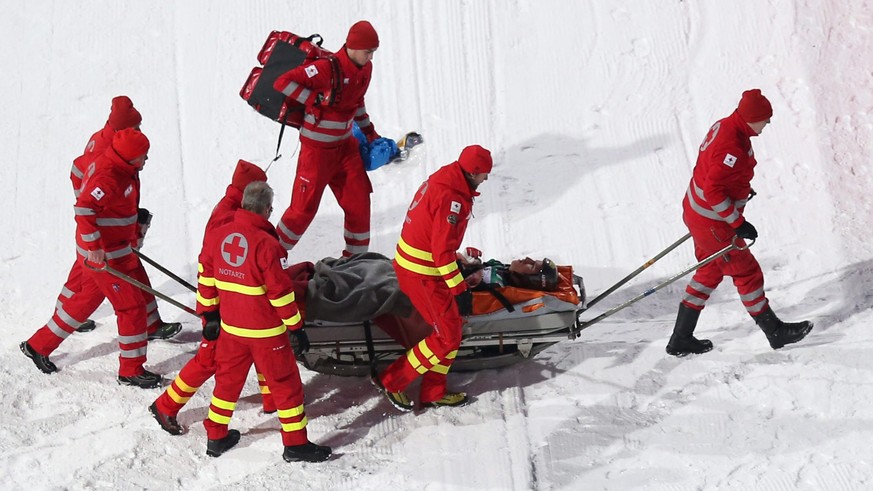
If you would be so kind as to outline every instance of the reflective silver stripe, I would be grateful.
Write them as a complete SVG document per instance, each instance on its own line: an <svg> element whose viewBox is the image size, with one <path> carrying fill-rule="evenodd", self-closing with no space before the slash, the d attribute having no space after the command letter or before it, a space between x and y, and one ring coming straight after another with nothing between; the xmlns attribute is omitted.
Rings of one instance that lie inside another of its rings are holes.
<svg viewBox="0 0 873 491"><path fill-rule="evenodd" d="M702 307L705 305L706 300L689 294L687 294L683 297L683 301L690 304Z"/></svg>
<svg viewBox="0 0 873 491"><path fill-rule="evenodd" d="M69 298L75 293L72 291L64 286L61 291L61 295L67 298Z"/></svg>
<svg viewBox="0 0 873 491"><path fill-rule="evenodd" d="M74 189L74 195L77 199L79 197L81 193L80 190L76 189Z"/></svg>
<svg viewBox="0 0 873 491"><path fill-rule="evenodd" d="M56 309L56 315L64 322L70 326L78 326L85 322L78 320L71 316L61 307Z"/></svg>
<svg viewBox="0 0 873 491"><path fill-rule="evenodd" d="M146 320L146 324L149 326L156 322L160 319L160 316L156 309L155 311L148 315Z"/></svg>
<svg viewBox="0 0 873 491"><path fill-rule="evenodd" d="M320 133L315 132L305 127L300 131L300 135L316 141L327 143L339 142L349 137L351 130L347 131L341 135L337 136L327 135Z"/></svg>
<svg viewBox="0 0 873 491"><path fill-rule="evenodd" d="M120 349L120 357L125 358L132 358L145 357L147 354L147 349L145 346L140 348L132 350L124 349Z"/></svg>
<svg viewBox="0 0 873 491"><path fill-rule="evenodd" d="M734 202L735 207L740 208L741 208L745 207L748 202L748 199L742 199Z"/></svg>
<svg viewBox="0 0 873 491"><path fill-rule="evenodd" d="M707 287L692 279L689 283L688 287L700 293L709 296L714 290L714 288Z"/></svg>
<svg viewBox="0 0 873 491"><path fill-rule="evenodd" d="M758 289L753 292L745 294L741 294L740 297L743 302L753 301L760 297L764 296L764 292L763 287Z"/></svg>
<svg viewBox="0 0 873 491"><path fill-rule="evenodd" d="M294 99L301 104L305 104L311 96L312 92L309 88L302 88L299 93ZM290 82L282 92L287 96L291 96L292 93L301 87L299 83L295 82Z"/></svg>
<svg viewBox="0 0 873 491"><path fill-rule="evenodd" d="M280 221L278 225L278 229L286 236L291 240L295 242L299 241L302 236L296 234L289 229L284 223ZM280 238L281 240L281 235Z"/></svg>
<svg viewBox="0 0 873 491"><path fill-rule="evenodd" d="M127 255L132 253L132 249L129 245L123 248L115 251L105 253L105 257L108 259L116 259Z"/></svg>
<svg viewBox="0 0 873 491"><path fill-rule="evenodd" d="M118 342L122 344L134 344L132 343L142 342L147 340L147 333L144 332L140 334L124 336L120 335L118 337Z"/></svg>
<svg viewBox="0 0 873 491"><path fill-rule="evenodd" d="M316 121L315 117L310 114L308 114L304 117L304 121L320 128L340 130L348 129L351 125L351 121L343 121L327 120L323 119L319 121Z"/></svg>
<svg viewBox="0 0 873 491"><path fill-rule="evenodd" d="M367 113L365 106L360 106L356 111L355 116L361 116Z"/></svg>
<svg viewBox="0 0 873 491"><path fill-rule="evenodd" d="M361 240L370 240L370 232L358 233L354 233L344 229L344 237L348 239Z"/></svg>
<svg viewBox="0 0 873 491"><path fill-rule="evenodd" d="M137 219L137 215L133 215L129 217L117 218L97 218L96 223L99 226L127 226L136 223Z"/></svg>
<svg viewBox="0 0 873 491"><path fill-rule="evenodd" d="M84 174L73 164L71 167L71 174L72 174L78 178L82 178Z"/></svg>
<svg viewBox="0 0 873 491"><path fill-rule="evenodd" d="M288 251L292 250L293 249L295 245L285 241L280 237L279 239L280 245Z"/></svg>
<svg viewBox="0 0 873 491"><path fill-rule="evenodd" d="M359 127L364 128L371 126L371 123L369 118L368 117L357 121L359 126Z"/></svg>
<svg viewBox="0 0 873 491"><path fill-rule="evenodd" d="M80 216L91 216L96 215L96 213L93 209L84 207L74 207L74 209L75 215Z"/></svg>
<svg viewBox="0 0 873 491"><path fill-rule="evenodd" d="M116 259L127 255L132 253L132 249L129 245L114 251L108 252L104 255L106 259ZM77 251L81 256L86 257L88 256L88 251L82 248L77 245L76 247Z"/></svg>
<svg viewBox="0 0 873 491"><path fill-rule="evenodd" d="M82 240L86 242L91 242L96 241L101 238L101 235L99 231L89 234L85 234L81 235Z"/></svg>
<svg viewBox="0 0 873 491"><path fill-rule="evenodd" d="M740 216L736 206L742 201L744 205L747 200L742 200L733 202L735 209L726 219L712 210L717 208L723 211L727 210L730 206L731 201L727 199L721 203L712 208L705 208L695 201L694 197L695 193L705 204L706 201L703 190L692 179L687 192L689 202L693 210L702 216L715 220L731 223L737 220ZM721 208L725 203L729 203L723 209Z"/></svg>
<svg viewBox="0 0 873 491"><path fill-rule="evenodd" d="M766 305L767 301L766 297L759 302L751 306L747 306L746 309L750 314L756 314L760 312Z"/></svg>
<svg viewBox="0 0 873 491"><path fill-rule="evenodd" d="M46 326L57 336L63 339L67 338L71 333L61 328L54 320L55 319L50 319Z"/></svg>
<svg viewBox="0 0 873 491"><path fill-rule="evenodd" d="M346 244L345 249L348 252L352 254L364 253L368 251L368 246L364 245L358 246Z"/></svg>
<svg viewBox="0 0 873 491"><path fill-rule="evenodd" d="M723 212L729 209L731 205L731 201L730 199L726 199L722 201L722 202L712 206L712 209L717 212Z"/></svg>
<svg viewBox="0 0 873 491"><path fill-rule="evenodd" d="M157 309L157 305L156 300L153 300L146 305L146 312L149 313Z"/></svg>

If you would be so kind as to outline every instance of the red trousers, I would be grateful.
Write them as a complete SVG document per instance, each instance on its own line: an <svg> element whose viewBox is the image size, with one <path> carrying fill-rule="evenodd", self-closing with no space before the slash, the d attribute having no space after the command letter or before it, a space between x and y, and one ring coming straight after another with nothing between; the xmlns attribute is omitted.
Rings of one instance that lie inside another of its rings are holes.
<svg viewBox="0 0 873 491"><path fill-rule="evenodd" d="M140 289L105 272L98 272L84 266L83 258L78 256L69 277L80 279L78 292L71 289L72 295L61 304L57 306L49 322L35 333L27 342L39 353L47 357L83 322L91 315L105 298L109 300L113 307L116 315L119 335L118 342L120 350L118 375L128 377L142 374L147 351L146 312L144 300ZM132 254L109 262L110 266L122 273L135 277L137 269L142 269L138 258Z"/></svg>
<svg viewBox="0 0 873 491"><path fill-rule="evenodd" d="M175 417L183 407L204 383L216 373L215 357L216 344L222 339L221 335L217 340L213 341L202 339L197 352L193 358L186 363L172 383L159 397L156 401L156 405L161 412ZM266 413L274 412L276 407L269 389L262 374L258 372L258 380L263 400L263 408Z"/></svg>
<svg viewBox="0 0 873 491"><path fill-rule="evenodd" d="M229 424L252 363L258 367L270 388L276 404L284 446L301 445L308 442L306 427L307 420L304 408L304 398L302 384L294 355L287 335L283 333L277 337L254 340L236 337L223 331L218 338L222 341L216 344L215 359L216 366L215 385L208 415L203 423L209 440L224 438L227 434Z"/></svg>
<svg viewBox="0 0 873 491"><path fill-rule="evenodd" d="M748 248L744 250L733 250L721 258L715 260L697 270L686 288L682 303L695 310L702 310L710 296L725 276L730 276L748 313L753 316L760 314L769 304L764 291L764 279L761 267ZM700 261L727 246L735 239L735 231L725 223L711 221L707 224L690 223L686 216L685 221L694 242L696 258ZM742 239L737 239L737 243L741 247L746 245Z"/></svg>
<svg viewBox="0 0 873 491"><path fill-rule="evenodd" d="M420 392L420 403L428 403L441 399L446 393L447 375L456 356L461 340L463 320L459 313L454 297L442 279L432 280L425 280L418 276L411 275L398 271L398 279L400 288L410 299L412 303L427 323L433 326L433 332L408 351L406 355L393 362L382 374L380 378L384 387L391 392L404 391L410 383L420 375L423 375Z"/></svg>
<svg viewBox="0 0 873 491"><path fill-rule="evenodd" d="M344 232L345 248L342 255L347 256L358 253L367 252L370 240L370 196L372 186L361 159L357 139L349 138L336 147L328 148L315 147L302 142L293 186L291 203L282 216L277 228L281 242L286 249L291 250L299 241L312 221L319 207L325 188L329 186L344 213Z"/></svg>
<svg viewBox="0 0 873 491"><path fill-rule="evenodd" d="M56 307L60 307L74 294L82 290L82 269L79 265L78 259L71 268L67 280L58 296ZM147 332L150 334L156 331L162 322L158 309L155 297L150 293L140 290L146 307L146 314ZM137 260L137 268L129 275L133 278L151 287L149 278L141 262ZM83 314L84 319L87 320L99 306L103 301L102 293L95 293L101 295L99 302L94 298L96 304L91 312Z"/></svg>

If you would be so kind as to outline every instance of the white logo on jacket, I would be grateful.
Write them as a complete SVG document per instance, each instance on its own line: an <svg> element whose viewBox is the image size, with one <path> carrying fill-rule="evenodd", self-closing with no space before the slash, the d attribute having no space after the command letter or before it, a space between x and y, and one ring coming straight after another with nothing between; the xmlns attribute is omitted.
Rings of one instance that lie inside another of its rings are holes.
<svg viewBox="0 0 873 491"><path fill-rule="evenodd" d="M734 156L730 154L726 154L725 159L724 157L723 163L729 167L733 168L735 164L737 161L737 157Z"/></svg>
<svg viewBox="0 0 873 491"><path fill-rule="evenodd" d="M454 201L452 201L450 207L451 212L454 213L460 213L461 209L461 203Z"/></svg>
<svg viewBox="0 0 873 491"><path fill-rule="evenodd" d="M98 187L95 187L90 194L98 201L102 199L105 195L104 191Z"/></svg>
<svg viewBox="0 0 873 491"><path fill-rule="evenodd" d="M305 67L304 71L309 78L311 78L315 76L319 73L315 65L310 65L306 67Z"/></svg>
<svg viewBox="0 0 873 491"><path fill-rule="evenodd" d="M132 184L128 186L129 187L125 190L124 195L126 197L127 197L132 193L133 189L133 185Z"/></svg>
<svg viewBox="0 0 873 491"><path fill-rule="evenodd" d="M290 266L290 264L287 257L284 257L280 258L280 264L283 270L288 269Z"/></svg>

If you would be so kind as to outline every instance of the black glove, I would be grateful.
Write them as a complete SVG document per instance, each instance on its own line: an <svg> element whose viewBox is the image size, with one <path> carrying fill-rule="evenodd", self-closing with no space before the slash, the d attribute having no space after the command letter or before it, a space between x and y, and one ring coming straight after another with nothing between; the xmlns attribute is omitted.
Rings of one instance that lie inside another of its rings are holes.
<svg viewBox="0 0 873 491"><path fill-rule="evenodd" d="M754 240L759 236L754 226L748 221L743 221L745 222L735 229L735 232L737 236L744 239Z"/></svg>
<svg viewBox="0 0 873 491"><path fill-rule="evenodd" d="M296 342L296 346L294 349L294 353L297 358L304 353L308 352L310 348L310 343L307 334L302 326L299 330L290 331L290 334L295 337Z"/></svg>
<svg viewBox="0 0 873 491"><path fill-rule="evenodd" d="M137 223L148 226L150 225L153 215L147 209L143 208L138 208L137 219Z"/></svg>
<svg viewBox="0 0 873 491"><path fill-rule="evenodd" d="M202 334L203 338L209 341L214 341L219 337L220 331L220 323L221 323L219 311L212 311L210 312L206 312L202 314L203 319L206 321L203 327Z"/></svg>
<svg viewBox="0 0 873 491"><path fill-rule="evenodd" d="M473 308L472 310L473 297L472 292L468 289L459 294L454 297L456 301L460 315L464 317L471 316Z"/></svg>

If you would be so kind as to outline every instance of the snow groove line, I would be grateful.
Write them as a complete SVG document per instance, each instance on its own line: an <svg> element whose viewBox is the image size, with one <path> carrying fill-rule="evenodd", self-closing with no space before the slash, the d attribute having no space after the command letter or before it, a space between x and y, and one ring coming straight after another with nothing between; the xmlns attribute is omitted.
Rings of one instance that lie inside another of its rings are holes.
<svg viewBox="0 0 873 491"><path fill-rule="evenodd" d="M503 411L503 419L506 430L505 434L509 451L509 458L510 468L508 469L514 489L536 489L536 469L535 460L532 455L531 442L527 430L526 422L528 417L523 389L517 386L501 392Z"/></svg>

